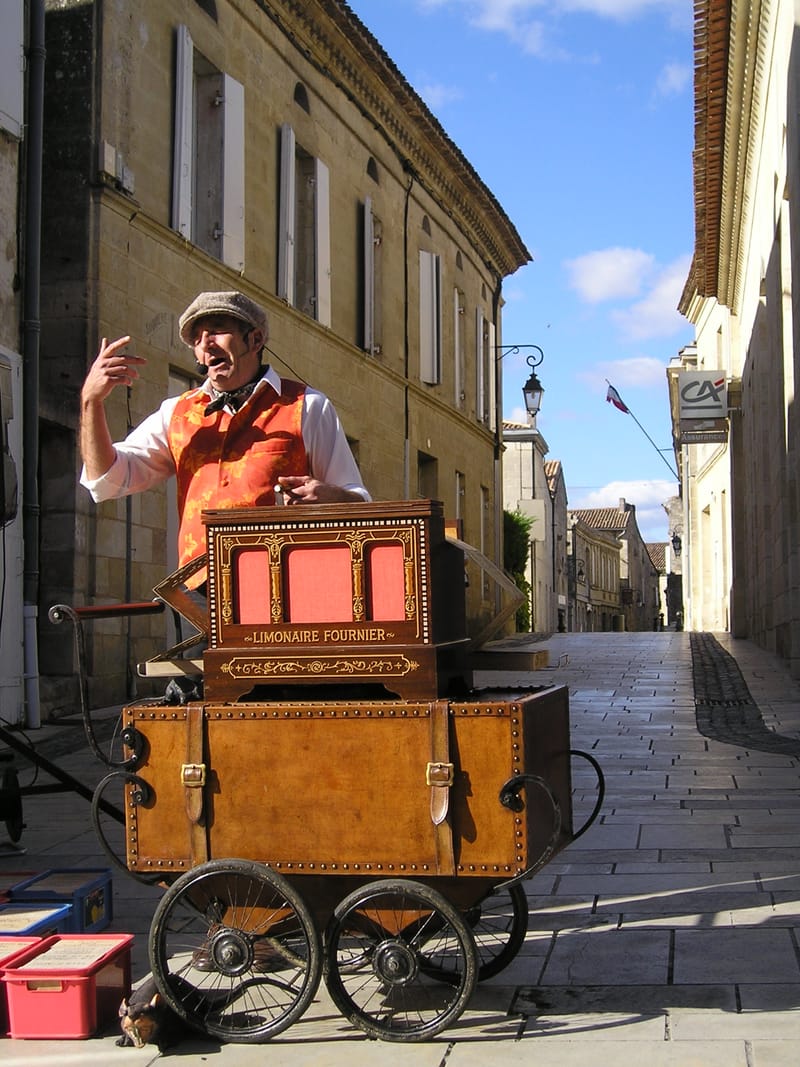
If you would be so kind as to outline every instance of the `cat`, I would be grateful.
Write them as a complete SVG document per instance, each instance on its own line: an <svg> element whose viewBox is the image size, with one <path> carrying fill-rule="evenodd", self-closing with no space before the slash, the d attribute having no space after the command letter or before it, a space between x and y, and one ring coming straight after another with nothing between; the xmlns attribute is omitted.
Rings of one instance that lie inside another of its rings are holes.
<svg viewBox="0 0 800 1067"><path fill-rule="evenodd" d="M185 1031L185 1025L165 1002L157 987L154 978L151 976L132 992L129 999L123 999L120 1005L119 1013L122 1036L115 1041L118 1046L141 1048L148 1044L156 1044L161 1052L177 1043Z"/></svg>

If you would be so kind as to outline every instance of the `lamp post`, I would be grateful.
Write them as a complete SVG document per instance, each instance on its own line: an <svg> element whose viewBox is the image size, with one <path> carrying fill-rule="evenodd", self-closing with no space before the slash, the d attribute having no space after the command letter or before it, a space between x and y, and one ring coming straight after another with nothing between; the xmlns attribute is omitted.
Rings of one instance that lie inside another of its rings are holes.
<svg viewBox="0 0 800 1067"><path fill-rule="evenodd" d="M527 344L519 345L515 344L495 347L500 359L510 354L516 354L526 350L533 349L538 355L528 355L525 360L530 368L529 377L523 387L523 394L526 410L530 419L534 419L540 408L544 389L534 369L544 361L544 352L540 346L533 344Z"/></svg>

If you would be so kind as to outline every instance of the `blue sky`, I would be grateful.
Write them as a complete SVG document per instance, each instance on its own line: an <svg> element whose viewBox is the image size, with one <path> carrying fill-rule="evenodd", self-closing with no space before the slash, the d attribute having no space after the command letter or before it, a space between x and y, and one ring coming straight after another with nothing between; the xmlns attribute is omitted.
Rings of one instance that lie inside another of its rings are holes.
<svg viewBox="0 0 800 1067"><path fill-rule="evenodd" d="M546 355L537 371L546 390L537 424L549 447L548 458L562 461L570 507L613 506L622 497L636 505L639 527L647 541L667 540L667 521L661 504L678 490L667 464L674 469L665 367L682 346L692 341L692 330L676 309L689 269L694 240L692 187L693 89L692 3L688 0L348 0L350 7L384 47L503 206L534 259L504 283L503 344L537 344ZM524 353L504 357L504 416L524 422L521 390L528 373ZM605 402L608 379L654 443L630 417Z"/></svg>

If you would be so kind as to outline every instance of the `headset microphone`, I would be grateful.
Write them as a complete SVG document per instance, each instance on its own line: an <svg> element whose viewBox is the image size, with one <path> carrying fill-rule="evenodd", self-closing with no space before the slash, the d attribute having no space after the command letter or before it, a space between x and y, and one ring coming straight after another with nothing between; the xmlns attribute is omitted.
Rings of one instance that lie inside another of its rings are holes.
<svg viewBox="0 0 800 1067"><path fill-rule="evenodd" d="M208 368L203 364L196 360L196 373L202 377L206 376Z"/></svg>

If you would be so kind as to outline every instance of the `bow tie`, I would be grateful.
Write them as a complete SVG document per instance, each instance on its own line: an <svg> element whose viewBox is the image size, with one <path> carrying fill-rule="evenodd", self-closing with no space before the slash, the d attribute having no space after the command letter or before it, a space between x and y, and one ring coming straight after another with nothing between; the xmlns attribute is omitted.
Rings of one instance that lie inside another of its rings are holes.
<svg viewBox="0 0 800 1067"><path fill-rule="evenodd" d="M207 416L229 405L235 412L239 410L253 391L259 379L235 390L220 392L212 388L213 398L204 411L204 415Z"/></svg>

